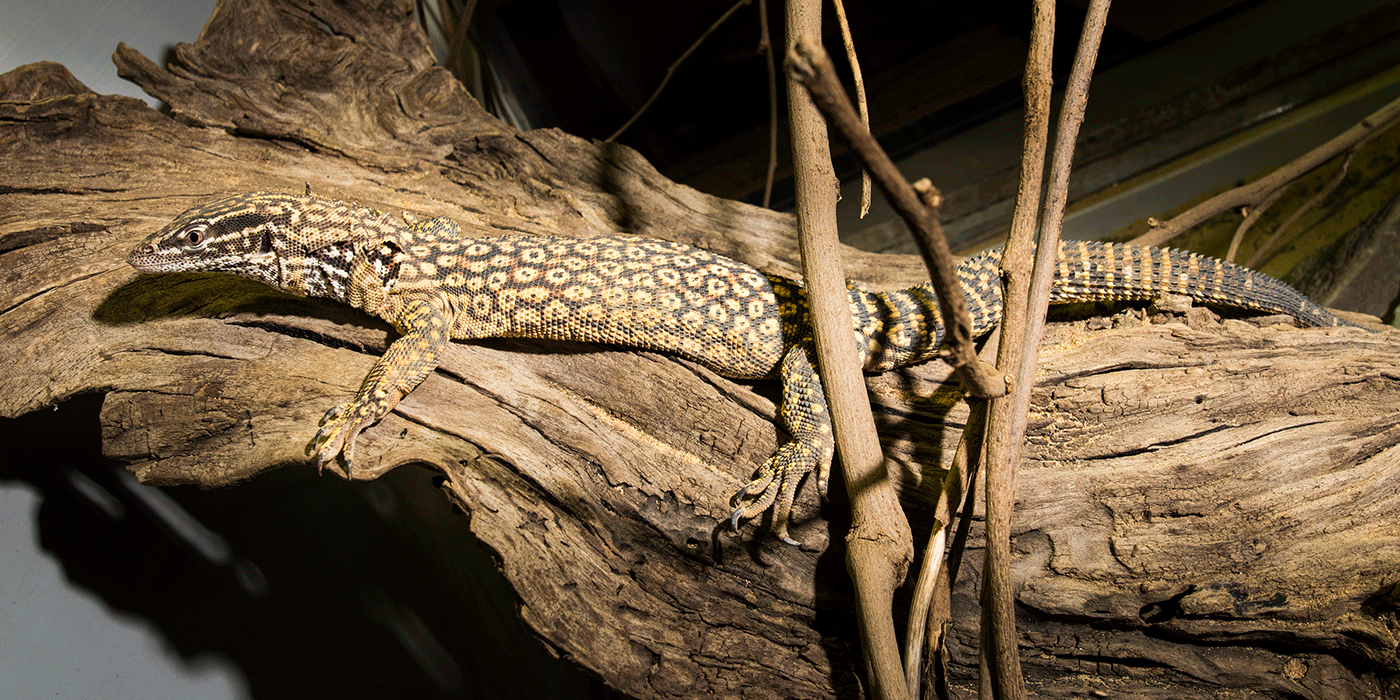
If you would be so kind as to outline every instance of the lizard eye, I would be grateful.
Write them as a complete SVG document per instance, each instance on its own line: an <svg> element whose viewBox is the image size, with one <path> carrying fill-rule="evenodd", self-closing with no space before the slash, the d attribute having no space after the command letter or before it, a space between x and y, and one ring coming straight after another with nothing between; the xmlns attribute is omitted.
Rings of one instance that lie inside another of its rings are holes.
<svg viewBox="0 0 1400 700"><path fill-rule="evenodd" d="M187 248L198 248L202 247L207 243L208 239L206 235L206 226L200 225L186 230L181 236Z"/></svg>

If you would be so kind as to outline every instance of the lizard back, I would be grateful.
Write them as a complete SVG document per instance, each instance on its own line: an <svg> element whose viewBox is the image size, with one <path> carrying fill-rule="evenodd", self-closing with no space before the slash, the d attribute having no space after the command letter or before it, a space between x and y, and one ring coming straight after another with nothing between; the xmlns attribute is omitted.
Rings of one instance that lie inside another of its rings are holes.
<svg viewBox="0 0 1400 700"><path fill-rule="evenodd" d="M795 284L720 255L678 243L627 236L606 236L583 239L533 236L461 237L446 229L445 220L431 220L409 230L408 259L401 266L395 288L404 289L426 284L441 288L453 309L453 338L524 337L600 343L665 351L697 361L728 377L745 378L772 377L785 349L800 337L805 305L794 301Z"/></svg>

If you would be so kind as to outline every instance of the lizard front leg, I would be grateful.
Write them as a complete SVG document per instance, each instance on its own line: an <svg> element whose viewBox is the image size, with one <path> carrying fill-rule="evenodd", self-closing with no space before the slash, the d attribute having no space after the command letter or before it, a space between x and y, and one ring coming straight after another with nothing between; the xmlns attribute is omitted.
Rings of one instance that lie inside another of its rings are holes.
<svg viewBox="0 0 1400 700"><path fill-rule="evenodd" d="M788 525L797 487L804 476L815 469L817 473L817 486L821 497L826 496L834 447L830 417L820 377L813 368L810 343L801 343L787 350L780 367L783 399L777 414L793 439L783 445L758 471L754 480L740 489L732 499L737 507L731 517L731 525L736 531L740 520L755 517L772 505L773 511L771 526L775 534L784 542L795 545L799 544L788 535Z"/></svg>
<svg viewBox="0 0 1400 700"><path fill-rule="evenodd" d="M439 307L424 298L412 298L404 302L395 325L402 334L376 363L365 378L355 397L350 401L330 409L320 421L320 428L306 450L315 453L318 472L343 453L347 478L351 472L355 441L361 431L383 418L438 365L440 356L450 341L451 322Z"/></svg>

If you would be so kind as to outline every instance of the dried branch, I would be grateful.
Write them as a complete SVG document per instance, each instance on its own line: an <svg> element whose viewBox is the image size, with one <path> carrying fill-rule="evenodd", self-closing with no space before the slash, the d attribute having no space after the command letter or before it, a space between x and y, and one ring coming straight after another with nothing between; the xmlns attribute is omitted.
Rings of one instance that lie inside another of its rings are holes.
<svg viewBox="0 0 1400 700"><path fill-rule="evenodd" d="M604 141L614 141L640 118L659 96L672 78L677 68L712 34L731 16L741 7L748 4L751 0L738 0L699 37L692 44L679 58L668 67L662 80L651 95L632 117Z"/></svg>
<svg viewBox="0 0 1400 700"><path fill-rule="evenodd" d="M760 23L760 40L759 51L765 55L769 94L769 152L762 205L765 209L770 207L772 190L776 175L777 165L778 128L777 84L772 45L770 37L766 0L759 0L758 4Z"/></svg>
<svg viewBox="0 0 1400 700"><path fill-rule="evenodd" d="M1131 242L1138 245L1159 246L1179 234L1225 210L1258 204L1268 195L1326 162L1347 149L1389 128L1400 116L1400 97L1372 113L1351 128L1293 161L1256 181L1224 192L1151 229Z"/></svg>
<svg viewBox="0 0 1400 700"><path fill-rule="evenodd" d="M856 101L861 123L866 131L869 131L869 111L863 78L846 14L842 0L833 0L834 7L842 36L844 49L852 71L856 96ZM862 191L859 217L863 219L868 214L872 201L872 180L869 170L862 170Z"/></svg>
<svg viewBox="0 0 1400 700"><path fill-rule="evenodd" d="M1283 222L1276 229L1261 245L1245 264L1246 267L1255 267L1265 260L1277 244L1301 216L1312 209L1339 186L1349 169L1358 149L1354 147L1348 151L1347 155L1331 180L1311 198L1297 209Z"/></svg>
<svg viewBox="0 0 1400 700"><path fill-rule="evenodd" d="M945 350L939 354L953 366L964 386L977 396L998 396L1006 393L1006 377L980 361L973 343L970 320L956 275L956 264L937 219L941 194L925 179L910 186L862 123L847 99L822 48L814 42L800 39L788 58L789 73L806 86L812 100L849 144L867 172L871 174L914 233L935 286L945 326ZM906 648L912 650L906 662L906 684L912 694L918 687L919 650L923 647L920 641L906 640ZM934 559L941 559L943 531L940 527L928 549ZM931 596L937 573L934 569L925 577L924 600ZM920 613L914 617L921 638L926 614ZM949 522L945 515L939 522Z"/></svg>
<svg viewBox="0 0 1400 700"><path fill-rule="evenodd" d="M1263 201L1247 212L1245 217L1237 228L1224 259L1229 262L1234 262L1240 245L1245 235L1253 226L1287 190L1287 184L1267 196Z"/></svg>
<svg viewBox="0 0 1400 700"><path fill-rule="evenodd" d="M451 34L451 39L447 57L444 62L454 67L454 74L465 77L465 62L463 54L466 45L466 41L477 1L473 0L465 0L458 15L449 30ZM445 13L447 8L443 7L443 17L445 22L449 15Z"/></svg>
<svg viewBox="0 0 1400 700"><path fill-rule="evenodd" d="M1263 263L1267 251L1271 250L1298 219L1339 186L1356 154L1369 142L1400 122L1400 116L1374 129L1350 146L1347 156L1337 172L1328 184L1280 225L1245 264L1246 267L1255 267ZM1241 223L1233 237L1225 259L1234 263L1236 254L1245 234L1282 195L1292 183L1289 182L1280 187L1250 212Z"/></svg>
<svg viewBox="0 0 1400 700"><path fill-rule="evenodd" d="M852 507L852 527L847 536L847 565L857 596L857 615L872 696L888 700L907 699L892 611L894 589L903 581L913 557L912 536L885 467L855 346L851 341L852 320L839 252L835 218L837 188L824 121L799 81L789 69L788 90L800 250L817 354L832 420L834 435ZM808 37L821 36L821 0L791 0L787 9L789 42L816 42Z"/></svg>
<svg viewBox="0 0 1400 700"><path fill-rule="evenodd" d="M971 400L967 425L945 478L934 512L935 529L925 550L922 565L915 584L905 642L905 674L911 697L920 697L922 658L926 648L931 661L943 644L942 633L950 619L948 605L933 605L935 595L941 592L946 600L956 576L955 556L950 554L949 568L941 567L946 542L955 516L961 516L961 525L967 525L973 505L968 498L975 489L977 474L981 461L981 447L985 434L987 400Z"/></svg>
<svg viewBox="0 0 1400 700"><path fill-rule="evenodd" d="M1048 135L1052 81L1051 69L1054 23L1054 0L1038 0L1033 6L1033 23L1023 86L1026 100L1025 130L1020 180L1010 236L1002 257L1004 296L1001 341L998 346L998 367L1009 369L1021 366L1023 345L1015 340L1024 337L1028 324L1030 264L1038 215ZM1021 443L1011 437L1015 428L1006 424L1013 419L1003 400L989 406L988 431L984 445L984 458L987 471L987 504L983 577L981 641L979 647L979 697L1025 697L1014 637L1014 610L1010 593L1009 564L1010 503L1014 497L1014 460L1019 458Z"/></svg>
<svg viewBox="0 0 1400 700"><path fill-rule="evenodd" d="M927 205L939 199L937 191L925 179L911 187L860 121L837 80L829 59L820 46L799 41L796 53L789 53L789 72L806 86L812 100L850 145L853 153L867 171L871 173L885 195L914 233L934 285L945 328L941 357L953 367L960 381L977 397L1003 396L1006 391L1006 377L979 359L973 341L971 322L956 274L957 263L942 233L935 206ZM923 188L925 197L922 203L914 188Z"/></svg>
<svg viewBox="0 0 1400 700"><path fill-rule="evenodd" d="M1025 433L1031 391L1057 255L1073 151L1087 101L1088 88L1108 10L1109 0L1093 0L1089 6L1060 114L1045 200L1040 219L1040 234L1028 296L1010 273L1010 267L1020 274L1024 265L1008 253L1003 262L1007 282L1006 309L999 352L999 367L1014 376L1010 395L991 403L987 457L986 546L982 593L981 696L1019 700L1025 697L1024 679L1021 675L1014 620L1014 597L1011 582L1010 521L1014 503L1015 477ZM1034 41L1052 38L1048 4L1036 3ZM1028 63L1028 99L1031 69ZM1033 136L1027 135L1028 150Z"/></svg>

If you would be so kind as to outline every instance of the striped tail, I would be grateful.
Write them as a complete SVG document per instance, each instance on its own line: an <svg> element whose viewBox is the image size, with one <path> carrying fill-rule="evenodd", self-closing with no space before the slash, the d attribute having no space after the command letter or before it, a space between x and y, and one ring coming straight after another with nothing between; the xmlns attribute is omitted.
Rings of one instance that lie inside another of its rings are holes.
<svg viewBox="0 0 1400 700"><path fill-rule="evenodd" d="M1217 259L1182 250L1086 241L1069 241L1061 244L1051 298L1052 303L1126 299L1150 299L1164 293L1188 296L1196 301L1293 316L1308 325L1320 327L1355 326L1328 311L1292 287L1268 275Z"/></svg>
<svg viewBox="0 0 1400 700"><path fill-rule="evenodd" d="M1320 327L1357 326L1336 316L1290 286L1267 275L1231 263L1187 251L1092 241L1062 241L1051 292L1051 304L1117 300L1149 300L1165 293L1184 295L1201 302L1292 316L1308 325ZM858 333L864 337L865 368L870 371L883 371L924 361L934 357L944 330L931 282L907 289L876 292L855 284L851 285L851 304ZM1000 267L1002 248L994 248L967 258L957 270L976 336L989 331L1000 322L1002 308Z"/></svg>

